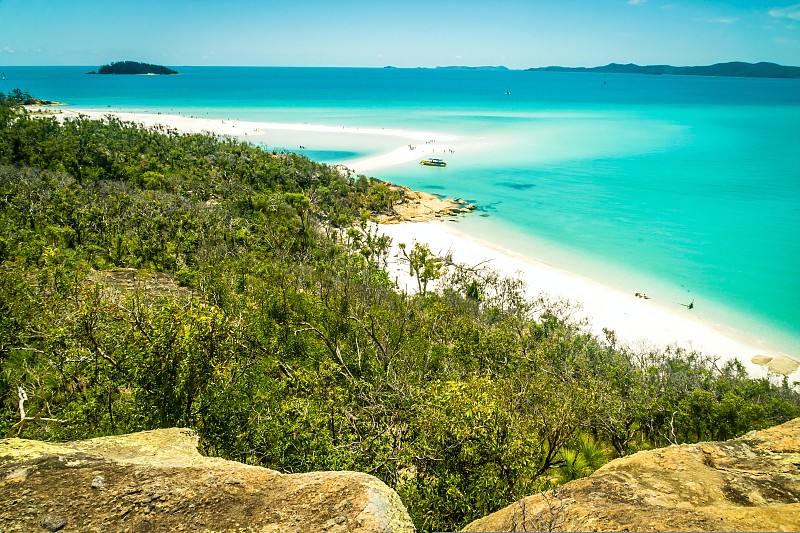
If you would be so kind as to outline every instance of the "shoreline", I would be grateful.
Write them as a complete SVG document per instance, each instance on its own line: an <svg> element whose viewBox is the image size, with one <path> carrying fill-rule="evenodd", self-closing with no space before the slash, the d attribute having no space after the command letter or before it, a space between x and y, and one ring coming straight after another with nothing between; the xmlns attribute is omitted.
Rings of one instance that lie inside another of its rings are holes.
<svg viewBox="0 0 800 533"><path fill-rule="evenodd" d="M411 245L412 241L427 243L435 254L442 255L450 251L456 262L474 265L485 261L488 267L507 276L521 277L527 286L529 298L544 294L565 299L581 308L580 316L587 320L589 331L601 336L603 327L614 330L619 340L634 348L676 346L718 357L721 362L736 357L753 377L768 376L767 368L771 364L773 374L790 376L800 382L796 359L764 342L756 342L729 328L666 308L651 300L628 294L614 287L547 264L538 259L509 250L459 231L441 219L475 209L462 202L394 185L403 191L404 203L395 206L395 216L378 218L380 231L393 238L393 254L397 253L396 245L401 242ZM158 126L168 127L183 133L206 133L235 137L245 141L260 142L266 133L315 135L338 138L342 134L365 138L389 138L403 144L377 154L354 159L338 165L350 172L361 173L413 161L437 150L446 151L457 145L458 137L423 131L394 129L278 123L202 118L171 114L77 108L58 108L51 114L62 118L82 115L99 120L110 115L151 128ZM391 275L401 279L407 275L407 267L395 264ZM444 145L437 141L453 143Z"/></svg>
<svg viewBox="0 0 800 533"><path fill-rule="evenodd" d="M407 266L399 261L399 242L410 246L413 241L428 244L432 252L440 257L450 253L454 262L470 265L483 265L504 275L522 279L526 285L528 298L544 295L565 299L574 305L573 319L586 321L586 330L597 336L603 336L603 328L614 331L619 342L633 349L664 348L671 346L698 351L706 355L717 358L720 363L733 359L739 360L752 377L767 377L770 373L788 377L800 382L800 362L781 351L739 335L690 314L679 314L650 299L645 299L512 251L461 232L453 224L442 221L429 221L424 223L408 222L391 225L379 224L379 231L392 238L390 273L391 279L396 279L401 290L414 291L416 286L408 275Z"/></svg>

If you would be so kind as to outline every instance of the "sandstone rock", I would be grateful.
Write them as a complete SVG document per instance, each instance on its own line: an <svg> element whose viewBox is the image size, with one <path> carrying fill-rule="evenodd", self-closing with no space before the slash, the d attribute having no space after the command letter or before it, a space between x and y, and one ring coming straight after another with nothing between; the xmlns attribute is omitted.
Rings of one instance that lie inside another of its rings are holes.
<svg viewBox="0 0 800 533"><path fill-rule="evenodd" d="M762 355L756 355L751 358L751 362L755 364L761 365L763 366L769 363L773 358L772 356Z"/></svg>
<svg viewBox="0 0 800 533"><path fill-rule="evenodd" d="M309 531L412 532L414 528L397 494L373 476L354 472L323 472L287 475L267 469L200 455L197 450L197 437L187 429L166 429L128 435L57 444L19 439L0 439L0 529L26 531L57 530L84 531Z"/></svg>
<svg viewBox="0 0 800 533"><path fill-rule="evenodd" d="M67 523L67 520L61 516L50 514L45 514L40 521L40 525L44 528L52 532L58 531L65 527Z"/></svg>
<svg viewBox="0 0 800 533"><path fill-rule="evenodd" d="M557 490L528 497L504 509L468 525L463 531L794 531L800 531L800 418L785 424L729 441L681 445L639 453L612 461L588 477L568 483Z"/></svg>
<svg viewBox="0 0 800 533"><path fill-rule="evenodd" d="M800 366L800 361L794 359L786 356L779 356L775 357L763 355L757 355L751 358L751 362L763 366L773 373L785 376L789 376L798 370Z"/></svg>
<svg viewBox="0 0 800 533"><path fill-rule="evenodd" d="M391 214L375 216L376 221L382 224L387 224L405 222L422 222L444 217L457 215L461 213L467 213L477 208L463 199L450 199L423 192L414 191L407 187L401 187L389 184L390 189L402 192L402 199L397 201L393 207Z"/></svg>

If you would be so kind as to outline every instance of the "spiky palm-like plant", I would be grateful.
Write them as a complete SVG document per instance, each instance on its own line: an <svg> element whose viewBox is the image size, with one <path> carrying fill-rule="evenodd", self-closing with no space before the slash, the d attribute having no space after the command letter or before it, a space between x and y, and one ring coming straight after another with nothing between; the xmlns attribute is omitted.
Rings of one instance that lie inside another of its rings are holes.
<svg viewBox="0 0 800 533"><path fill-rule="evenodd" d="M563 483L584 477L589 475L599 468L609 460L606 450L598 443L589 437L585 437L579 440L577 447L571 448L565 448L559 453L557 471L559 481Z"/></svg>

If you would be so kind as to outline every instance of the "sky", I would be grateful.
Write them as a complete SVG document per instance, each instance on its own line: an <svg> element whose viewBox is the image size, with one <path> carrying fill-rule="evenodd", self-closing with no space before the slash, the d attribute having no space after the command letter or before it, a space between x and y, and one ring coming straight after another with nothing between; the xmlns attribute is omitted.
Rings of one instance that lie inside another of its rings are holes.
<svg viewBox="0 0 800 533"><path fill-rule="evenodd" d="M800 66L800 4L793 0L729 0L311 0L0 0L0 65L78 65L97 66L114 61L133 60L174 66L211 65L405 67L452 65L502 65L515 69L549 65L596 66L613 62L647 64L702 65L736 60Z"/></svg>

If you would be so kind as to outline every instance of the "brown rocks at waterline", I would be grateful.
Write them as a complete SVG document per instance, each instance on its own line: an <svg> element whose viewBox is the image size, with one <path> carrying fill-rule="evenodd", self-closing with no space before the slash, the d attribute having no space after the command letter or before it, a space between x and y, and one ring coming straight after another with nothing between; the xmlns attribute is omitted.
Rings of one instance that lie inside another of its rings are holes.
<svg viewBox="0 0 800 533"><path fill-rule="evenodd" d="M792 358L785 356L778 356L756 355L751 360L752 363L765 367L769 371L773 373L785 376L788 376L796 371L800 366L800 362Z"/></svg>
<svg viewBox="0 0 800 533"><path fill-rule="evenodd" d="M441 198L436 195L422 192L414 191L407 187L397 187L392 188L401 192L402 197L393 207L392 214L376 216L376 222L383 223L420 222L453 216L474 211L476 206L462 199Z"/></svg>

